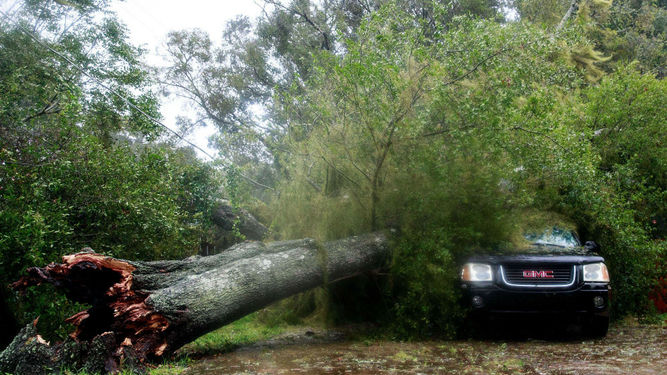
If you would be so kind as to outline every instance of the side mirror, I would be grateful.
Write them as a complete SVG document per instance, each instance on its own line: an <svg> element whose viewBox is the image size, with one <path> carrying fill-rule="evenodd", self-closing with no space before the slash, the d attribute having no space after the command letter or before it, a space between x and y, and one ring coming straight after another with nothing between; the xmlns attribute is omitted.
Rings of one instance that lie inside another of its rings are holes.
<svg viewBox="0 0 667 375"><path fill-rule="evenodd" d="M600 246L594 241L586 241L584 247L585 248L590 251L594 252L598 252L600 250Z"/></svg>

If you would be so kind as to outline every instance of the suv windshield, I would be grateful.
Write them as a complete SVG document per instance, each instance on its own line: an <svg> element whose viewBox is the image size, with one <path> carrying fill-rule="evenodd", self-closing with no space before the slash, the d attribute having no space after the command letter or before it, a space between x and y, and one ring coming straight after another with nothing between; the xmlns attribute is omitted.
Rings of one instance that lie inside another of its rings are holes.
<svg viewBox="0 0 667 375"><path fill-rule="evenodd" d="M574 247L581 246L577 238L572 231L560 228L554 226L554 227L545 229L542 233L527 233L523 236L534 245L568 247Z"/></svg>

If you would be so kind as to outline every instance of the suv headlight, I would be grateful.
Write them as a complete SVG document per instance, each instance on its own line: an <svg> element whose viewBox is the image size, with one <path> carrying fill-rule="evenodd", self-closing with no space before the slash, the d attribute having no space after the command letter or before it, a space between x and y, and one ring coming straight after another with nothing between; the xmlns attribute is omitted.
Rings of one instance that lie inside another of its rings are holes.
<svg viewBox="0 0 667 375"><path fill-rule="evenodd" d="M463 267L461 274L461 279L464 281L492 281L493 279L492 270L491 266L487 264L471 263L466 263Z"/></svg>
<svg viewBox="0 0 667 375"><path fill-rule="evenodd" d="M603 263L594 263L590 264L583 265L584 279L585 282L609 282L610 280L609 274L606 265Z"/></svg>

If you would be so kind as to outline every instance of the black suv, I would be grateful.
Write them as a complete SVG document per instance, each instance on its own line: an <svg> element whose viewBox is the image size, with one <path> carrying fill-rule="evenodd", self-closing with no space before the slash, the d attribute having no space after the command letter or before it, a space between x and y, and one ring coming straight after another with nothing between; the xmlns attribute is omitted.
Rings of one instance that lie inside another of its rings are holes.
<svg viewBox="0 0 667 375"><path fill-rule="evenodd" d="M586 332L592 336L601 337L606 335L609 322L609 275L603 258L595 253L599 248L592 240L582 246L575 232L555 227L550 227L542 232L525 234L528 245L523 249L497 255L479 255L468 258L461 271L461 282L466 302L470 305L472 316L478 319L484 319L495 316L526 314L530 315L545 314L555 314L559 316L578 317L583 324Z"/></svg>

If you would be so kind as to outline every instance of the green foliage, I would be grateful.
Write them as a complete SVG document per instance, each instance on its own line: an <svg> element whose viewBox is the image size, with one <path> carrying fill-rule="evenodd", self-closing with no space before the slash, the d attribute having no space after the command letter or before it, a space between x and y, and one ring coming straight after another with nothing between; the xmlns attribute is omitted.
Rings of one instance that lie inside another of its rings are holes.
<svg viewBox="0 0 667 375"><path fill-rule="evenodd" d="M546 27L553 27L558 24L563 16L567 11L571 1L567 0L513 0L514 4L518 13L522 20L528 21L534 24Z"/></svg>
<svg viewBox="0 0 667 375"><path fill-rule="evenodd" d="M636 212L635 220L646 228L651 228L655 238L665 238L667 231L664 222L667 212L664 203L667 199L667 149L664 144L666 116L664 109L667 104L667 85L664 80L659 80L649 75L641 75L632 66L621 70L601 82L600 86L589 90L585 94L587 101L585 109L589 125L597 134L592 140L601 157L599 168L606 174L605 182L614 187L623 201L627 202Z"/></svg>
<svg viewBox="0 0 667 375"><path fill-rule="evenodd" d="M601 243L612 274L616 276L612 284L618 286L615 292L615 313L622 314L629 312L641 313L649 310L646 290L651 288L653 281L665 273L663 260L667 250L664 240L667 231L665 224L667 214L664 203L667 198L667 152L664 146L664 125L667 121L667 115L663 109L667 104L667 86L664 80L659 80L649 75L641 75L632 66L622 69L604 79L598 87L590 88L584 92L584 120L587 127L595 132L592 143L599 156L595 178L581 195L573 199L575 207L588 219L580 224L588 229Z"/></svg>
<svg viewBox="0 0 667 375"><path fill-rule="evenodd" d="M664 62L667 57L667 8L664 3L661 5L649 0L641 1L614 1L611 7L607 12L600 15L600 27L596 30L591 30L591 39L595 40L605 54L613 58L608 65L615 67L620 67L634 60L638 61L638 69L643 72L664 77L667 72Z"/></svg>
<svg viewBox="0 0 667 375"><path fill-rule="evenodd" d="M4 159L6 163L0 175L1 188L0 245L2 252L0 266L5 284L15 280L27 266L39 266L59 260L62 255L78 251L83 247L90 247L103 254L129 259L173 259L195 254L207 227L216 189L210 168L197 162L193 155L186 152L162 147L149 148L118 144L105 149L97 138L86 138L85 134L77 133L79 140L68 149L60 149L60 158L42 165L22 165L8 154ZM53 299L31 295L24 299L26 314L32 314L36 311L51 311L59 315L63 313ZM52 324L63 320L47 315L40 322ZM48 308L44 310L38 309L45 304Z"/></svg>
<svg viewBox="0 0 667 375"><path fill-rule="evenodd" d="M568 216L577 224L585 240L594 239L602 245L601 252L610 267L614 292L612 311L619 316L629 313L644 313L648 311L648 291L661 272L660 258L665 255L664 230L659 223L664 222L664 204L655 202L664 202L664 171L665 155L660 134L665 122L665 114L657 108L665 107L664 82L648 75L641 75L630 66L604 78L601 84L570 94L567 100L553 100L554 93L530 97L526 103L553 103L539 111L519 112L517 121L530 126L549 125L549 137L559 144L560 153L553 149L547 154L533 154L534 162L522 164L524 168L514 182L528 193L525 198L530 205L557 211ZM566 132L561 133L550 124L556 124Z"/></svg>
<svg viewBox="0 0 667 375"><path fill-rule="evenodd" d="M429 228L432 230L405 234L396 245L394 259L392 266L392 280L391 287L387 292L391 302L389 321L392 330L397 336L406 338L428 336L433 334L451 336L456 332L463 317L463 309L459 306L458 277L458 268L452 252L452 246L449 240L448 228Z"/></svg>
<svg viewBox="0 0 667 375"><path fill-rule="evenodd" d="M598 80L602 71L610 72L636 60L640 71L655 74L661 77L665 76L665 66L664 62L667 57L667 9L665 5L651 0L616 1L606 0L580 0L576 12L570 19L571 28L577 29L576 33L587 38L588 44L578 45L579 53L572 51L575 56L581 54L581 49L591 62L595 62L599 71L591 78ZM561 20L572 2L568 0L513 0L513 4L521 19L552 29Z"/></svg>

